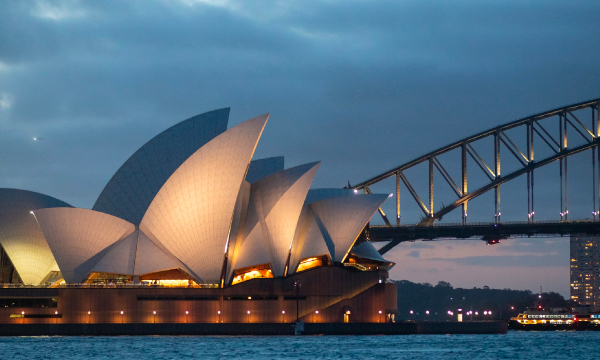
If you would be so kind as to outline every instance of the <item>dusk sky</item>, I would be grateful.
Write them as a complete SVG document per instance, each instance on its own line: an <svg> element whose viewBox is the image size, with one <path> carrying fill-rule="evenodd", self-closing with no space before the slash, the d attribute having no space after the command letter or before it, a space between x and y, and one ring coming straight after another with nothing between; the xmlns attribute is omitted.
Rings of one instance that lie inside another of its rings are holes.
<svg viewBox="0 0 600 360"><path fill-rule="evenodd" d="M194 115L222 107L231 107L230 127L252 117L268 112L272 114L255 153L255 158L284 155L287 167L319 160L323 162L312 187L340 187L359 182L430 151L480 131L539 112L600 97L599 1L239 1L217 0L142 1L5 1L0 2L0 186L41 192L80 207L91 208L108 180L127 158L149 139L167 128ZM491 247L480 241L448 241L403 243L385 255L397 264L390 274L393 279L435 283L443 279L456 287L491 287L554 291L569 295L569 238L556 239L513 239ZM572 186L577 189L577 179L590 164L587 158L573 161ZM475 212L468 215L478 221L490 221L489 215ZM591 190L574 197L591 203ZM539 197L553 195L553 190L540 189ZM586 202L580 206L582 215L591 211ZM524 220L521 215L507 216L512 220ZM405 213L409 223L418 216ZM482 204L493 212L493 203Z"/></svg>

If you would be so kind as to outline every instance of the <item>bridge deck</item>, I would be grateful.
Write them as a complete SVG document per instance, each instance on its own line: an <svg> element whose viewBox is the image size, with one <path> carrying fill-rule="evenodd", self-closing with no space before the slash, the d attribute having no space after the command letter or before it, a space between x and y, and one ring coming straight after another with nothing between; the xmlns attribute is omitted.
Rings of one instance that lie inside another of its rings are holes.
<svg viewBox="0 0 600 360"><path fill-rule="evenodd" d="M447 224L431 226L419 226L415 225L401 226L371 226L369 230L369 240L373 242L390 241L390 243L384 246L379 252L383 254L402 242L418 240L451 239L479 239L493 242L503 239L521 237L541 237L564 236L575 234L600 235L600 223L589 220L581 220L578 221L519 222L490 223L456 224Z"/></svg>

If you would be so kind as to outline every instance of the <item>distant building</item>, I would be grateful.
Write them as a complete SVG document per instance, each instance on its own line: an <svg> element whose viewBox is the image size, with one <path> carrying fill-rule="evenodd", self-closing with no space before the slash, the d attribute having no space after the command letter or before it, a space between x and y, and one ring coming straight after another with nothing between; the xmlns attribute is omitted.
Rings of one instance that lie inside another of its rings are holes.
<svg viewBox="0 0 600 360"><path fill-rule="evenodd" d="M571 236L570 241L570 280L571 292L570 290L571 299L583 306L590 306L593 308L600 308L600 237L596 236Z"/></svg>

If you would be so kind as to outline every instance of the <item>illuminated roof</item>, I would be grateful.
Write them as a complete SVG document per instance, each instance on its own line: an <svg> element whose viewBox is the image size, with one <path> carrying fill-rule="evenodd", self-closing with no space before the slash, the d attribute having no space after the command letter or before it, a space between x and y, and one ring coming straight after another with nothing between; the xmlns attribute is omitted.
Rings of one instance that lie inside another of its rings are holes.
<svg viewBox="0 0 600 360"><path fill-rule="evenodd" d="M312 212L326 242L331 242L334 246L334 250L331 254L333 261L338 262L343 261L361 231L380 206L381 206L389 196L384 194L353 194L349 195L325 199L311 203L309 207Z"/></svg>
<svg viewBox="0 0 600 360"><path fill-rule="evenodd" d="M36 210L34 215L48 242L64 278L67 283L79 283L84 281L97 262L110 250L110 246L125 238L135 230L134 225L126 221L108 214L86 209L74 208L49 208Z"/></svg>
<svg viewBox="0 0 600 360"><path fill-rule="evenodd" d="M45 238L30 211L42 208L63 207L71 207L71 205L49 196L30 191L2 188L0 192L0 243L6 252L24 284L39 284L50 271L59 271L58 267Z"/></svg>
<svg viewBox="0 0 600 360"><path fill-rule="evenodd" d="M342 262L352 247L359 234L378 208L387 199L388 195L355 194L352 190L338 189L317 189L309 191L295 237L290 266L293 272L301 260L310 257L328 254L334 262Z"/></svg>
<svg viewBox="0 0 600 360"><path fill-rule="evenodd" d="M306 195L309 189L320 163L315 162L280 171L265 177L251 185L248 214L245 223L244 237L238 251L233 255L233 269L241 268L262 263L270 263L274 276L283 276L294 234Z"/></svg>
<svg viewBox="0 0 600 360"><path fill-rule="evenodd" d="M201 147L219 135L226 131L230 108L225 108L204 113L183 121L169 128L153 138L136 151L119 169L110 180L101 193L92 209L112 215L128 221L135 225L139 225L147 209L161 188L177 168Z"/></svg>
<svg viewBox="0 0 600 360"><path fill-rule="evenodd" d="M351 251L351 254L357 257L364 259L371 260L384 263L388 263L393 264L393 263L383 258L381 255L373 245L371 242L365 241L360 244L353 247Z"/></svg>
<svg viewBox="0 0 600 360"><path fill-rule="evenodd" d="M190 268L197 280L206 283L219 283L236 200L243 180L257 144L268 118L268 113L246 121L230 129L213 139L190 156L169 178L151 203L140 225L142 231L157 238L169 251Z"/></svg>

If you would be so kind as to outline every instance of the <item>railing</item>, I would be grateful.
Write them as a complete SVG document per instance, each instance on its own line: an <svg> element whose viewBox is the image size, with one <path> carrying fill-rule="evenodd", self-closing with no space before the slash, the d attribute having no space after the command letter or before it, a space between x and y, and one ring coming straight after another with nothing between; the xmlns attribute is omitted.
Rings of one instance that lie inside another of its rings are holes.
<svg viewBox="0 0 600 360"><path fill-rule="evenodd" d="M555 224L575 224L580 223L591 224L597 222L600 226L600 222L588 219L583 220L560 220L538 221L517 221L496 223L492 222L485 222L461 223L443 223L427 226L417 224L399 225L371 225L370 228L402 228L425 227L429 228L448 227L490 227L493 225L497 226L508 225L532 225Z"/></svg>

